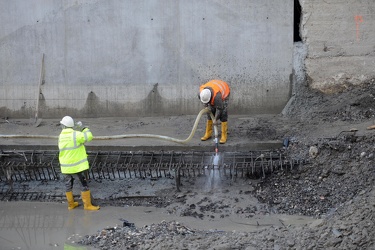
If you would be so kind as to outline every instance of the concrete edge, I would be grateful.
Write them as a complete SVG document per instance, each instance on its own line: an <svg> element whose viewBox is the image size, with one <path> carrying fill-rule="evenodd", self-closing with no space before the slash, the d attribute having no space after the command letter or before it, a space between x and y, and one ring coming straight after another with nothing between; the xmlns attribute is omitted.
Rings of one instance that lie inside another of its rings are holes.
<svg viewBox="0 0 375 250"><path fill-rule="evenodd" d="M105 145L87 145L86 147L87 151L187 151L199 151L208 152L212 150L213 153L215 149L214 146L198 145L154 145L132 146ZM245 144L229 145L219 145L219 152L238 152L270 150L278 150L283 147L283 143L280 141L259 141ZM0 145L0 150L8 150L6 151L15 150L33 150L37 151L44 150L58 150L57 145Z"/></svg>

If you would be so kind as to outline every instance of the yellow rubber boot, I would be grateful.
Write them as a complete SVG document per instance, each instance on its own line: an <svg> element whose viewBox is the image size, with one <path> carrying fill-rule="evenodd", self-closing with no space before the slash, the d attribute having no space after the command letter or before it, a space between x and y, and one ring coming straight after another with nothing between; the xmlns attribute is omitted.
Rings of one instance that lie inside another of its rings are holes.
<svg viewBox="0 0 375 250"><path fill-rule="evenodd" d="M68 210L72 210L73 209L79 205L78 202L75 202L74 199L72 191L68 192L66 192L66 196L68 203Z"/></svg>
<svg viewBox="0 0 375 250"><path fill-rule="evenodd" d="M222 122L221 125L221 135L220 144L222 144L226 143L227 139L227 130L228 132L227 122Z"/></svg>
<svg viewBox="0 0 375 250"><path fill-rule="evenodd" d="M212 128L213 126L213 121L211 120L207 120L206 126L206 130L205 135L200 139L203 141L205 141L211 138L213 130Z"/></svg>
<svg viewBox="0 0 375 250"><path fill-rule="evenodd" d="M84 204L84 209L87 210L98 210L101 208L98 206L93 206L91 203L91 195L90 190L86 191L83 191L81 192L82 200Z"/></svg>

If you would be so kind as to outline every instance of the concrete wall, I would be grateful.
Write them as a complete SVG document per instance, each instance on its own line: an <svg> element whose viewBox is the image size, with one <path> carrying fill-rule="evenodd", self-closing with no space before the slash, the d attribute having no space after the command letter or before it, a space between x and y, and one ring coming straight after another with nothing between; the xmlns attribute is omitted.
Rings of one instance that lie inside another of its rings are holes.
<svg viewBox="0 0 375 250"><path fill-rule="evenodd" d="M230 114L272 113L280 112L290 97L293 54L293 0L274 1L270 0L238 0L234 1L220 0L80 0L0 0L1 15L0 44L0 116L32 117L38 107L40 117L60 117L67 114L83 117L185 114L197 114L202 107L197 97L199 85L211 79L218 78L227 81L232 88ZM43 83L39 91L42 53L45 57L42 77Z"/></svg>
<svg viewBox="0 0 375 250"><path fill-rule="evenodd" d="M305 63L310 86L325 92L330 92L341 89L346 84L359 84L370 80L375 77L375 0L300 0L302 11L301 32L304 42L308 48L308 54Z"/></svg>

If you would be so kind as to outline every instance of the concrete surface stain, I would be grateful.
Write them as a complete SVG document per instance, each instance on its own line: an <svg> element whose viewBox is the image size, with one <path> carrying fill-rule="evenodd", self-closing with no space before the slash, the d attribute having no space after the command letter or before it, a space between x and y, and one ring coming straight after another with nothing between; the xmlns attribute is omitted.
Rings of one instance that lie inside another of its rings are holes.
<svg viewBox="0 0 375 250"><path fill-rule="evenodd" d="M144 108L146 113L149 113L153 115L157 114L161 114L163 110L163 99L159 92L158 87L158 83L154 84L152 89L149 94L144 101Z"/></svg>

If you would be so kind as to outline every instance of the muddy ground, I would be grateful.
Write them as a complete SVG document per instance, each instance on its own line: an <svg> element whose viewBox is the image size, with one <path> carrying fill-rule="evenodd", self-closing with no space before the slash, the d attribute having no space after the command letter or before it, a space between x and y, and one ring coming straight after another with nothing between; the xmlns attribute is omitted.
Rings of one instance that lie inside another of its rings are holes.
<svg viewBox="0 0 375 250"><path fill-rule="evenodd" d="M289 143L286 149L289 156L306 162L297 168L275 172L263 179L237 179L235 183L225 180L206 189L207 179L183 179L182 191L178 193L170 180L142 180L142 190L135 188L135 182L123 183L120 187L116 184L117 191L113 191L108 183L104 183L105 189L96 183L90 183L101 206L132 206L137 205L163 207L169 213L184 217L192 217L204 220L215 220L235 215L241 224L241 218L251 218L260 215L279 214L309 216L315 219L313 223L294 225L284 223L265 225L258 221L259 229L254 231L240 231L202 230L173 221L136 227L125 223L121 226L105 228L96 234L86 236L79 244L94 246L100 249L375 249L375 195L374 138L375 130L367 128L375 123L375 83L372 81L358 86L347 86L332 94L324 94L304 88L300 90L283 114L268 116L245 116L229 117L229 128L228 143L220 148L245 144L250 141L283 141L287 138ZM158 120L150 118L118 119L109 123L103 118L91 121L90 128L99 135L117 134L120 132L164 134L184 138L191 129L195 116L176 116ZM30 126L20 126L19 122L2 122L0 128L4 131L15 133L30 133L45 131L49 134L58 134L60 129L54 120L45 120L37 129ZM203 133L202 122L190 145L206 145L198 139ZM125 199L133 192L145 196L151 193L154 197L146 199ZM145 143L131 139L121 144L141 145ZM164 142L149 141L150 144L164 146L169 144ZM112 203L103 198L112 196ZM115 144L120 142L111 141L107 143Z"/></svg>

